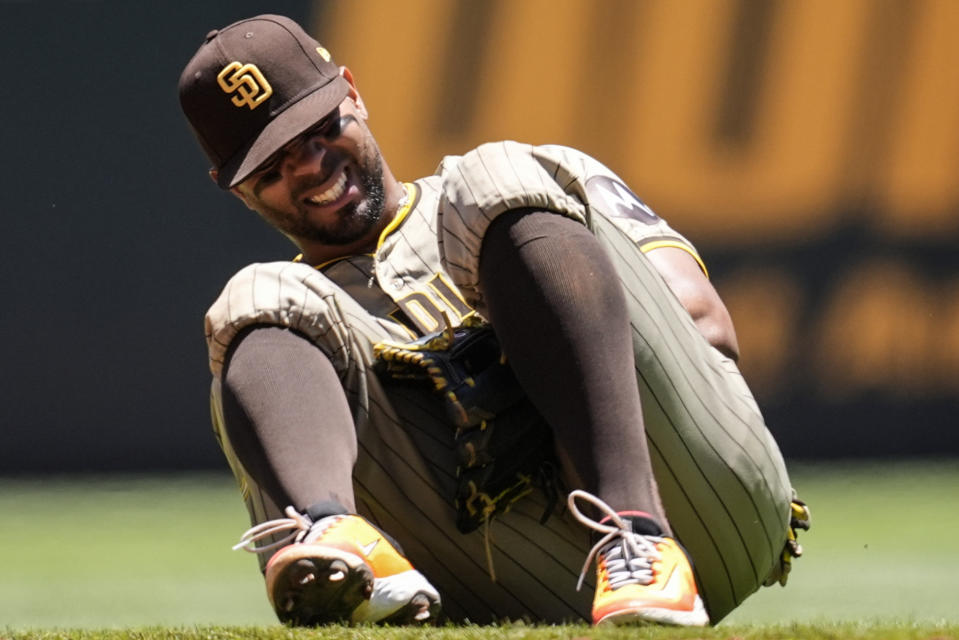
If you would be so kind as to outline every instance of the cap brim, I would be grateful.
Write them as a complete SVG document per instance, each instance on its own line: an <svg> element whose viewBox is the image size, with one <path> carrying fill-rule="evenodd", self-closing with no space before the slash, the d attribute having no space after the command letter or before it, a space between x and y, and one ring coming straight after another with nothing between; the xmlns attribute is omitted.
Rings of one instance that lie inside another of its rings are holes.
<svg viewBox="0 0 959 640"><path fill-rule="evenodd" d="M226 163L218 171L217 182L220 187L225 189L232 188L244 180L264 162L291 140L320 120L341 103L349 95L350 84L341 76L337 76L334 80L301 99L274 118L249 145L241 149Z"/></svg>

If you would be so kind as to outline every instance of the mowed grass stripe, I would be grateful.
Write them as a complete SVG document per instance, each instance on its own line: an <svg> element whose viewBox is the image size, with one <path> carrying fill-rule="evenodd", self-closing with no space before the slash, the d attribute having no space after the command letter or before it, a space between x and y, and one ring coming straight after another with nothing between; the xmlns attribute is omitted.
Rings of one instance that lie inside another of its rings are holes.
<svg viewBox="0 0 959 640"><path fill-rule="evenodd" d="M473 626L453 626L420 629L371 627L351 628L333 626L316 629L289 629L281 627L219 627L147 628L131 630L20 631L1 636L5 640L324 640L352 640L356 639L383 640L869 640L959 640L959 625L944 624L886 624L843 623L839 624L735 625L704 629L682 629L659 627L612 627L594 628L584 625L533 626L521 624L479 627Z"/></svg>
<svg viewBox="0 0 959 640"><path fill-rule="evenodd" d="M221 473L183 476L157 477L79 477L0 481L0 626L90 628L160 625L227 624L270 624L274 619L266 599L254 556L229 549L250 524L232 478Z"/></svg>
<svg viewBox="0 0 959 640"><path fill-rule="evenodd" d="M163 477L84 477L0 480L0 639L35 637L108 638L290 638L292 632L277 625L267 604L254 557L228 548L249 523L231 478L220 473ZM794 482L813 512L813 530L800 536L807 553L797 561L788 587L762 589L714 630L632 630L630 637L774 638L807 637L952 637L956 636L959 554L952 537L959 528L959 462L944 462L793 465ZM428 630L430 638L447 637L625 637L582 626L546 627L512 625L489 628L458 627ZM422 630L341 629L334 626L316 637L421 638ZM297 638L315 637L298 630Z"/></svg>

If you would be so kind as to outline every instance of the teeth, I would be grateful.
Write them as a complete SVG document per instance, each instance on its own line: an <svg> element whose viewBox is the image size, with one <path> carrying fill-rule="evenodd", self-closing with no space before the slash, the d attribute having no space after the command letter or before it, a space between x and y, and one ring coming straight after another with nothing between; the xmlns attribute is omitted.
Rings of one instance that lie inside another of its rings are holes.
<svg viewBox="0 0 959 640"><path fill-rule="evenodd" d="M308 198L308 201L314 204L321 205L334 201L342 195L346 186L347 178L345 173L341 173L340 176L334 184L326 191L320 194Z"/></svg>

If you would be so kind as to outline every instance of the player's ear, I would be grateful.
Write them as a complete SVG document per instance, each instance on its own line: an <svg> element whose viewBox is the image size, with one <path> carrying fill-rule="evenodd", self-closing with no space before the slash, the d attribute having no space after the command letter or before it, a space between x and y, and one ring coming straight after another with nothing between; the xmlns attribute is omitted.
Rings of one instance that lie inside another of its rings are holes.
<svg viewBox="0 0 959 640"><path fill-rule="evenodd" d="M363 119L368 119L368 112L362 98L357 89L355 81L351 72L348 67L342 66L340 68L340 75L350 84L350 91L348 95L355 105L358 112Z"/></svg>

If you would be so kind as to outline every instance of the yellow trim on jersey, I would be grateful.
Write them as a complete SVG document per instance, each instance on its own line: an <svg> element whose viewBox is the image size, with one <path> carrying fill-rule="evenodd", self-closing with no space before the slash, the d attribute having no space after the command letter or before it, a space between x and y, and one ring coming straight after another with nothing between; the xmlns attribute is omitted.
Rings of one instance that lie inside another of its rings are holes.
<svg viewBox="0 0 959 640"><path fill-rule="evenodd" d="M340 261L345 260L349 258L354 257L354 255L346 255L335 258L314 266L315 269L320 270L325 267ZM294 259L295 262L298 262L302 260ZM296 257L302 259L302 255ZM373 254L365 254L371 256Z"/></svg>
<svg viewBox="0 0 959 640"><path fill-rule="evenodd" d="M460 317L460 320L476 312L470 306L454 283L449 280L442 272L438 272L427 282L427 286L441 298L447 305L455 310ZM450 293L468 310L464 316L453 300L436 285L437 280L443 283Z"/></svg>
<svg viewBox="0 0 959 640"><path fill-rule="evenodd" d="M659 240L640 245L640 249L644 254L655 249L668 247L677 248L685 251L691 255L696 261L707 278L710 276L704 263L698 253L688 245L682 242L674 240Z"/></svg>
<svg viewBox="0 0 959 640"><path fill-rule="evenodd" d="M378 239L376 249L377 250L381 247L386 237L396 229L408 215L411 210L415 200L415 186L410 183L402 183L407 194L406 203L397 212L394 218L382 231ZM318 270L336 262L352 257L348 255L338 257L314 266L314 268ZM302 253L296 256L291 260L294 262L302 262L303 257ZM370 256L374 256L376 252L365 254Z"/></svg>
<svg viewBox="0 0 959 640"><path fill-rule="evenodd" d="M414 184L408 183L401 183L406 190L407 196L406 201L402 208L399 209L393 219L383 230L380 235L377 243L376 250L379 250L387 237L400 226L410 212L415 201L416 192Z"/></svg>
<svg viewBox="0 0 959 640"><path fill-rule="evenodd" d="M335 263L339 261L347 259L354 256L352 255L347 255L345 256L341 256L313 266L313 268L319 270L327 266ZM299 254L293 258L291 262L302 262L303 254ZM371 256L373 254L366 254Z"/></svg>

